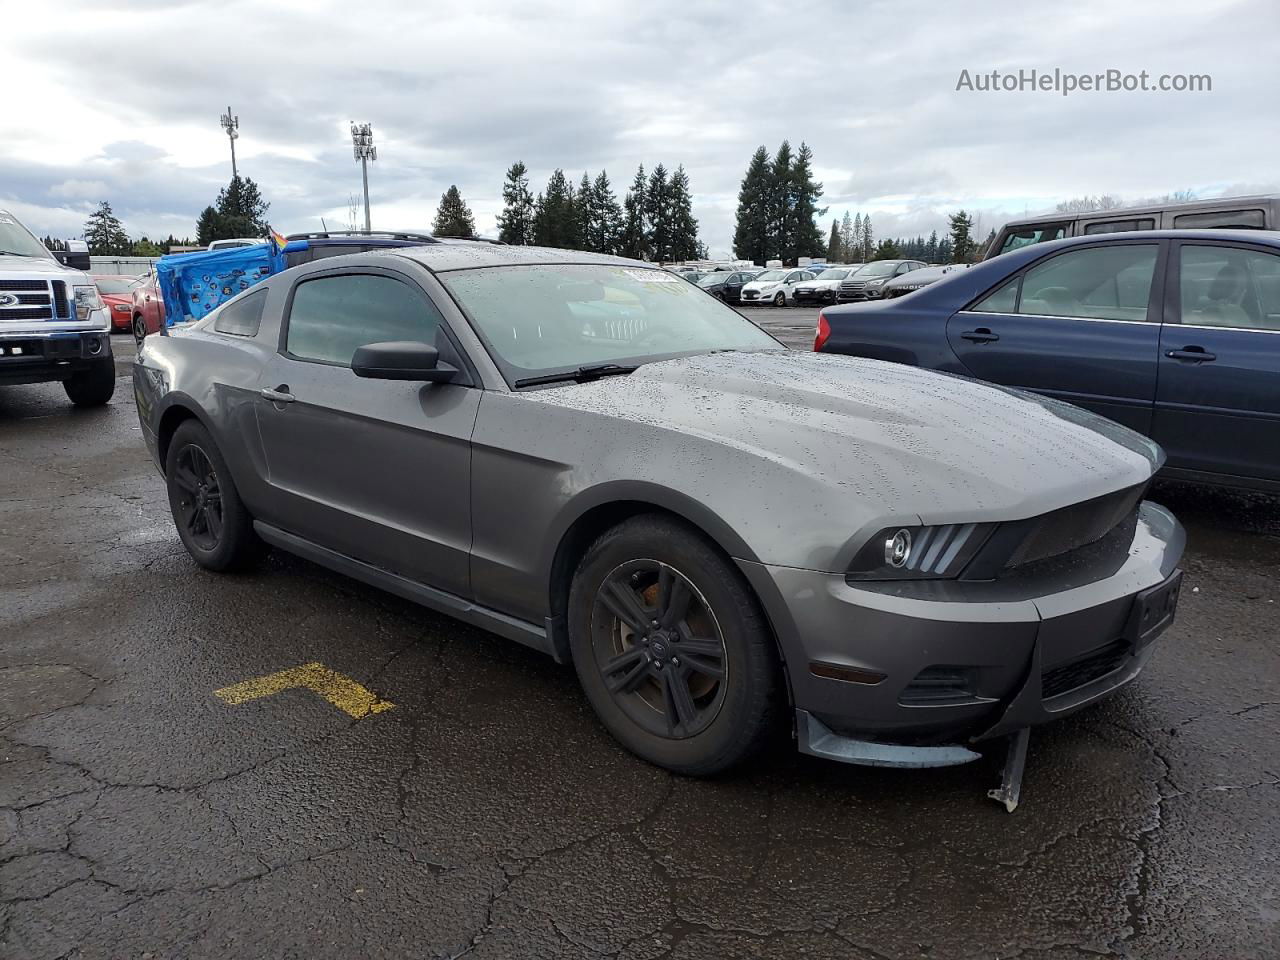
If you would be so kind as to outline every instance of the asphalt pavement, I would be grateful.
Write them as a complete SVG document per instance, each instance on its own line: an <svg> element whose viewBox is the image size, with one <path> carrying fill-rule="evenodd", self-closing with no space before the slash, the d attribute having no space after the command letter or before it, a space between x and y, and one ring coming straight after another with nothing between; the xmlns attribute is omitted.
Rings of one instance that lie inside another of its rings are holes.
<svg viewBox="0 0 1280 960"><path fill-rule="evenodd" d="M212 958L739 958L1276 958L1280 949L1280 500L1160 484L1154 494L1186 523L1190 538L1180 613L1142 679L1103 705L1033 734L1021 807L1011 816L984 796L998 779L999 750L967 768L909 772L850 767L779 751L735 775L708 782L677 778L634 759L604 734L567 670L526 649L277 552L254 574L218 577L193 565L172 528L162 484L141 443L125 363L113 403L97 411L74 411L56 385L0 389L0 958ZM813 311L756 311L799 346L812 334Z"/></svg>

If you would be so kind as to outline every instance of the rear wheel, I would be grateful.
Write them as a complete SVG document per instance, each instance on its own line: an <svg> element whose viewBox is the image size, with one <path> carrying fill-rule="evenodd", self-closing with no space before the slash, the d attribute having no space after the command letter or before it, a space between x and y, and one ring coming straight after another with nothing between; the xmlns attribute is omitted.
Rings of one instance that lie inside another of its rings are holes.
<svg viewBox="0 0 1280 960"><path fill-rule="evenodd" d="M610 530L592 545L575 574L569 601L570 639L575 666L586 695L605 726L625 747L648 761L686 775L711 775L732 767L755 753L777 729L779 671L773 639L755 600L741 576L710 542L679 522L653 515L633 518Z"/></svg>
<svg viewBox="0 0 1280 960"><path fill-rule="evenodd" d="M196 420L187 420L177 428L168 446L165 470L167 490L172 514L180 537L196 563L219 572L249 567L263 553L263 544L252 529L252 519L240 498L225 461L206 428Z"/></svg>
<svg viewBox="0 0 1280 960"><path fill-rule="evenodd" d="M773 302L775 307L784 307L786 304L786 297L784 291L779 291L774 298Z"/></svg>
<svg viewBox="0 0 1280 960"><path fill-rule="evenodd" d="M63 382L65 392L74 405L83 408L105 405L113 397L116 377L113 357L108 356L92 361L86 369L74 373Z"/></svg>
<svg viewBox="0 0 1280 960"><path fill-rule="evenodd" d="M146 336L147 332L144 319L141 314L137 314L133 317L132 326L132 332L136 345L141 345Z"/></svg>

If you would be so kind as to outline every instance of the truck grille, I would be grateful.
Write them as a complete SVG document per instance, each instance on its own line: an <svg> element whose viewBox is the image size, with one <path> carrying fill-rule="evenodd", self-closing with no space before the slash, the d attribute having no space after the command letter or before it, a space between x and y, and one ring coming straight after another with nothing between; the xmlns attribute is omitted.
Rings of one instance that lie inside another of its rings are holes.
<svg viewBox="0 0 1280 960"><path fill-rule="evenodd" d="M65 282L40 280L0 280L0 297L14 299L14 303L0 303L0 321L47 320L58 318L69 318Z"/></svg>

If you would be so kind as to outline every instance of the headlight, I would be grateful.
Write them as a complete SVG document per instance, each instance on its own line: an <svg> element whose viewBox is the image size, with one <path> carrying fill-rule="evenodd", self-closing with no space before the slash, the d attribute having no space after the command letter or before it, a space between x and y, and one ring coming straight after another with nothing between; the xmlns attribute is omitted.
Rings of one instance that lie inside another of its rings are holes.
<svg viewBox="0 0 1280 960"><path fill-rule="evenodd" d="M987 540L997 524L970 523L886 528L870 539L856 555L847 574L848 579L865 581L915 579L940 579L957 577Z"/></svg>
<svg viewBox="0 0 1280 960"><path fill-rule="evenodd" d="M114 304L112 308L115 312L128 313L130 310L130 306L123 304Z"/></svg>
<svg viewBox="0 0 1280 960"><path fill-rule="evenodd" d="M95 286L91 285L77 286L72 287L77 320L81 321L88 320L92 311L104 309L104 305Z"/></svg>

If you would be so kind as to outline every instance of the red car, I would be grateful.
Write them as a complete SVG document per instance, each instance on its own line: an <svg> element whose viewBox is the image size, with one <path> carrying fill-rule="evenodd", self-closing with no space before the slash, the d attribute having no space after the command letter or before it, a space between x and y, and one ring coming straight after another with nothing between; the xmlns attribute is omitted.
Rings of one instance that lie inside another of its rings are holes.
<svg viewBox="0 0 1280 960"><path fill-rule="evenodd" d="M97 275L92 278L108 311L113 331L128 331L132 329L134 289L141 283L141 278L135 276Z"/></svg>
<svg viewBox="0 0 1280 960"><path fill-rule="evenodd" d="M146 335L159 332L164 323L165 318L163 299L158 289L156 273L154 271L138 279L138 285L132 289L132 331L136 342L140 344Z"/></svg>

